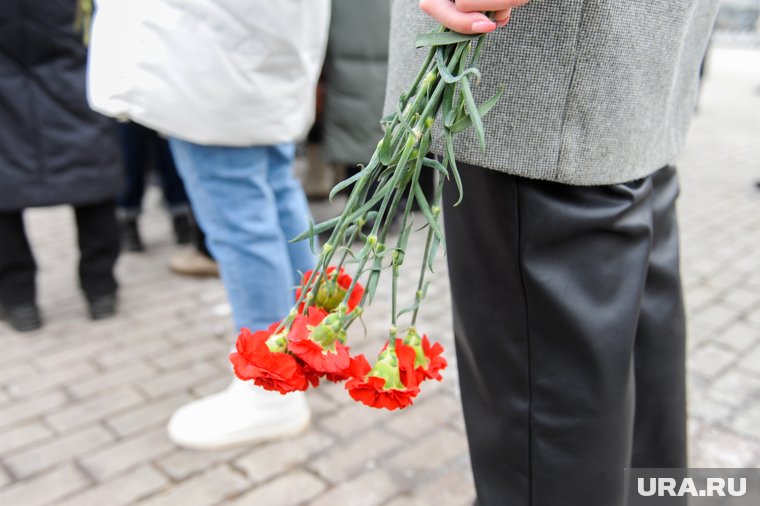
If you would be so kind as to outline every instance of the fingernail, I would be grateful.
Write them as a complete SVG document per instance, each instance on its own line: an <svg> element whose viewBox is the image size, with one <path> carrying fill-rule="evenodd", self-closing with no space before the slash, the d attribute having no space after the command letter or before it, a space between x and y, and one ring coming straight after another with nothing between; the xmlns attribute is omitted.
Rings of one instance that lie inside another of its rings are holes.
<svg viewBox="0 0 760 506"><path fill-rule="evenodd" d="M496 23L497 27L499 27L499 28L507 25L507 24L510 20L511 16L509 16L506 18Z"/></svg>
<svg viewBox="0 0 760 506"><path fill-rule="evenodd" d="M495 30L497 25L491 21L476 21L471 26L471 31L479 33L486 33Z"/></svg>

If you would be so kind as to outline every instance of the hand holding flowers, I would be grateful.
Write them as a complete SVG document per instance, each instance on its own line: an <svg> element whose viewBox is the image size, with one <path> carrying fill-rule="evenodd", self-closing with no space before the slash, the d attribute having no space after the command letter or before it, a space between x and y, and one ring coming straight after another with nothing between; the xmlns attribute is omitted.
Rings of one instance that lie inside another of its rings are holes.
<svg viewBox="0 0 760 506"><path fill-rule="evenodd" d="M499 0L422 0L421 7L449 26L460 27L462 18L471 22L461 34L443 27L417 38L417 47L429 47L427 57L409 89L400 96L396 111L381 120L385 133L369 163L355 175L334 187L330 197L351 187L344 210L339 216L314 226L293 240L310 239L312 246L315 236L330 232L313 270L304 274L296 293L295 305L288 316L265 331L242 330L234 353L230 356L236 375L266 389L287 393L317 386L323 380L344 383L351 398L375 408L395 409L410 406L426 380L442 380L440 372L447 366L442 346L417 333L416 324L419 309L427 291L426 272L431 269L439 248L446 246L439 222L443 184L453 178L461 196L463 191L454 155L453 136L472 126L483 147L485 142L481 117L491 109L501 96L501 91L477 107L471 93L471 80L478 81L481 75L476 67L485 36L473 29L476 16L494 24L508 20L510 8L527 2ZM347 328L362 315L364 307L372 303L382 272L391 272L391 319L387 341L372 365L363 355L352 356L347 340ZM428 234L413 303L405 308L399 308L397 285L413 226L412 205L417 201ZM446 149L441 159L428 155L433 139L433 125L439 114ZM419 183L422 170L434 171L440 176L433 197L428 201ZM399 236L389 245L389 227L405 196ZM488 14L458 11L461 6L478 7L482 4L501 8ZM409 320L403 333L398 327L407 314ZM358 251L352 247L357 240L363 245Z"/></svg>

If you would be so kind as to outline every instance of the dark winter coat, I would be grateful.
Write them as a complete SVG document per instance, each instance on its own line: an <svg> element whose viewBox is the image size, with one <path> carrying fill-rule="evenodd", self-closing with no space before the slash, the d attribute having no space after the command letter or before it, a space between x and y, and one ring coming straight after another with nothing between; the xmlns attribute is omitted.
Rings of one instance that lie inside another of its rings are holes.
<svg viewBox="0 0 760 506"><path fill-rule="evenodd" d="M323 155L328 162L346 164L367 163L383 134L379 121L382 116L387 75L388 43L390 24L390 10L388 1L368 0L333 0L329 39L324 68L326 80L323 131Z"/></svg>
<svg viewBox="0 0 760 506"><path fill-rule="evenodd" d="M61 204L80 204L100 202L118 195L122 180L121 158L112 121L90 110L87 103L85 87L86 53L81 36L73 30L76 0L3 0L0 12L0 211Z"/></svg>

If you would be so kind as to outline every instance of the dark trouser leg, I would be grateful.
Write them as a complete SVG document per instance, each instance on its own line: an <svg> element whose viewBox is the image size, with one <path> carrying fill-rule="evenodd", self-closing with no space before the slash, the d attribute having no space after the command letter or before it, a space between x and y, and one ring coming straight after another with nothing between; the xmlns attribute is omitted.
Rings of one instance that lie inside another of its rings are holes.
<svg viewBox="0 0 760 506"><path fill-rule="evenodd" d="M188 199L183 182L178 174L170 148L167 140L160 137L157 133L153 132L152 137L156 155L156 162L161 181L164 197L167 205L172 215L177 216L181 215L186 216L190 214L190 208Z"/></svg>
<svg viewBox="0 0 760 506"><path fill-rule="evenodd" d="M6 307L34 303L36 295L35 284L36 264L24 228L22 212L0 212L0 304Z"/></svg>
<svg viewBox="0 0 760 506"><path fill-rule="evenodd" d="M145 188L145 178L147 167L149 147L147 141L150 130L136 123L130 122L126 123L119 123L117 128L124 158L125 180L124 190L117 202L127 218L135 218L140 214Z"/></svg>
<svg viewBox="0 0 760 506"><path fill-rule="evenodd" d="M79 272L81 286L89 300L95 297L116 293L117 285L113 270L119 254L119 235L114 202L108 201L103 203L75 206L80 254Z"/></svg>
<svg viewBox="0 0 760 506"><path fill-rule="evenodd" d="M678 229L675 210L675 201L679 191L678 180L674 169L669 167L652 174L653 192L653 240L635 343L636 406L632 468L664 468L687 467L685 359L685 320L679 263Z"/></svg>
<svg viewBox="0 0 760 506"><path fill-rule="evenodd" d="M652 193L652 178L621 185L598 187L575 187L518 178L466 165L461 171L466 194L462 205L452 209L457 189L447 186L445 219L461 388L473 469L480 506L582 504L622 505L625 501L625 468L631 465L633 443L635 397L660 396L660 389L635 390L634 349L650 259L657 196ZM675 356L659 357L665 363L683 363L683 350L674 345ZM661 404L677 419L683 407ZM662 454L679 451L660 447Z"/></svg>

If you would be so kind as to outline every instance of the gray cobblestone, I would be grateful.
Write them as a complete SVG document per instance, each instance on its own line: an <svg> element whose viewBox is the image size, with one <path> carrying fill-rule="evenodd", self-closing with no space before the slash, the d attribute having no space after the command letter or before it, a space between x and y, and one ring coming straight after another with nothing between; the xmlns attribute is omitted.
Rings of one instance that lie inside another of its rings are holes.
<svg viewBox="0 0 760 506"><path fill-rule="evenodd" d="M95 421L100 420L127 408L138 405L142 402L142 398L133 390L129 388L119 388L91 400L75 404L71 407L56 411L47 418L48 423L57 431L62 432Z"/></svg>
<svg viewBox="0 0 760 506"><path fill-rule="evenodd" d="M381 470L376 470L369 473L362 474L353 480L345 482L331 489L311 503L311 506L330 506L341 505L362 506L374 506L383 504L389 499L400 492L398 485L387 473Z"/></svg>
<svg viewBox="0 0 760 506"><path fill-rule="evenodd" d="M224 450L208 451L198 451L179 449L168 455L159 459L156 464L162 471L176 481L181 481L194 474L199 473L207 469L211 466L221 463L230 461L238 457L245 452L245 448L238 447Z"/></svg>
<svg viewBox="0 0 760 506"><path fill-rule="evenodd" d="M760 405L755 405L751 408L739 414L731 425L740 435L748 437L755 441L760 441ZM754 465L749 467L758 467Z"/></svg>
<svg viewBox="0 0 760 506"><path fill-rule="evenodd" d="M140 389L152 398L188 391L192 386L200 384L215 376L219 375L218 371L206 362L197 362L188 367L179 369L157 377L140 384Z"/></svg>
<svg viewBox="0 0 760 506"><path fill-rule="evenodd" d="M12 506L40 506L51 503L64 496L88 486L88 481L79 471L72 466L65 466L30 480L18 482L0 490L0 504Z"/></svg>
<svg viewBox="0 0 760 506"><path fill-rule="evenodd" d="M760 379L740 369L735 369L727 372L711 384L706 391L710 397L727 404L737 407L743 406L755 394L760 391Z"/></svg>
<svg viewBox="0 0 760 506"><path fill-rule="evenodd" d="M15 450L44 440L52 436L52 432L37 421L11 429L0 431L0 455L7 455Z"/></svg>
<svg viewBox="0 0 760 506"><path fill-rule="evenodd" d="M143 462L148 461L166 454L172 450L173 446L166 435L163 426L161 429L120 441L119 442L80 460L82 466L93 476L102 481Z"/></svg>
<svg viewBox="0 0 760 506"><path fill-rule="evenodd" d="M56 505L57 506L127 506L142 498L152 495L168 484L166 478L150 467L144 466L107 482L103 483L80 494L75 495Z"/></svg>
<svg viewBox="0 0 760 506"><path fill-rule="evenodd" d="M47 468L72 459L89 452L114 440L113 436L100 426L94 426L53 440L45 444L36 446L30 449L6 458L5 463L18 478L25 478Z"/></svg>
<svg viewBox="0 0 760 506"><path fill-rule="evenodd" d="M303 471L294 471L265 484L255 489L229 504L233 506L265 505L270 506L297 506L320 494L327 486L315 476Z"/></svg>
<svg viewBox="0 0 760 506"><path fill-rule="evenodd" d="M72 365L66 367L47 371L43 374L36 372L20 377L13 381L9 382L7 388L10 394L16 397L23 398L27 398L35 394L46 391L53 391L61 388L61 385L86 377L92 378L96 371L95 367L90 364L85 362L70 364Z"/></svg>
<svg viewBox="0 0 760 506"><path fill-rule="evenodd" d="M724 332L716 336L716 341L741 351L745 351L757 344L760 345L760 327L755 328L743 322L739 322L734 324Z"/></svg>
<svg viewBox="0 0 760 506"><path fill-rule="evenodd" d="M113 367L93 375L84 380L78 381L72 381L68 387L68 391L78 398L87 398L100 393L126 384L129 385L144 381L154 376L156 371L143 362L135 362L123 367Z"/></svg>
<svg viewBox="0 0 760 506"><path fill-rule="evenodd" d="M149 402L140 407L119 415L109 418L105 420L106 425L112 429L121 436L131 435L144 429L149 428L166 423L176 409L192 400L190 395L182 393L178 395L160 400L156 402Z"/></svg>
<svg viewBox="0 0 760 506"><path fill-rule="evenodd" d="M7 384L12 380L26 376L39 374L37 370L27 363L19 363L13 365L10 367L0 368L0 384L3 385Z"/></svg>
<svg viewBox="0 0 760 506"><path fill-rule="evenodd" d="M211 469L202 475L198 479L184 482L160 494L139 503L142 506L206 506L221 503L227 498L236 495L248 487L248 481L227 466L222 465Z"/></svg>
<svg viewBox="0 0 760 506"><path fill-rule="evenodd" d="M431 426L439 426L455 420L458 416L461 410L458 400L442 395L440 395L425 402L416 405L414 409L407 410L401 413L388 422L387 426L397 433L402 435L407 438L417 438L429 431Z"/></svg>
<svg viewBox="0 0 760 506"><path fill-rule="evenodd" d="M471 475L467 471L467 466L460 466L453 469L436 479L422 486L414 495L426 504L440 506L470 506L474 503L475 495L474 484Z"/></svg>
<svg viewBox="0 0 760 506"><path fill-rule="evenodd" d="M46 395L18 401L0 409L0 429L10 426L14 423L36 417L54 410L64 404L66 400L65 396L59 392L55 392Z"/></svg>
<svg viewBox="0 0 760 506"><path fill-rule="evenodd" d="M737 359L736 355L713 343L709 343L701 347L691 354L687 363L690 370L698 374L709 378L718 375L721 371L725 369Z"/></svg>
<svg viewBox="0 0 760 506"><path fill-rule="evenodd" d="M351 404L345 406L335 413L324 418L320 422L320 426L331 432L342 437L349 436L356 433L378 424L392 416L388 411L369 409L359 403L351 402ZM350 400L348 393L344 391L344 395Z"/></svg>
<svg viewBox="0 0 760 506"><path fill-rule="evenodd" d="M350 440L338 445L331 447L329 451L314 459L307 460L306 465L325 479L333 483L339 483L357 474L377 467L377 458L395 451L403 444L401 439L387 432L375 429L364 433L360 433Z"/></svg>
<svg viewBox="0 0 760 506"><path fill-rule="evenodd" d="M431 470L430 462L436 462L436 468L465 455L467 451L467 444L463 435L448 429L439 429L419 440L394 456L390 463L395 469L401 470L406 478L414 478Z"/></svg>
<svg viewBox="0 0 760 506"><path fill-rule="evenodd" d="M756 444L748 444L746 439L724 429L716 427L708 427L700 435L699 442L690 448L690 467L717 467L736 468L751 467L757 452L760 448L760 441Z"/></svg>
<svg viewBox="0 0 760 506"><path fill-rule="evenodd" d="M739 365L744 368L748 370L752 371L760 375L760 346L757 346L753 351L748 354L740 361Z"/></svg>
<svg viewBox="0 0 760 506"><path fill-rule="evenodd" d="M248 454L236 460L235 466L245 471L250 480L256 483L262 482L295 466L305 463L309 456L322 450L332 443L332 438L316 431L309 431L303 435L296 438L274 442L255 449Z"/></svg>

